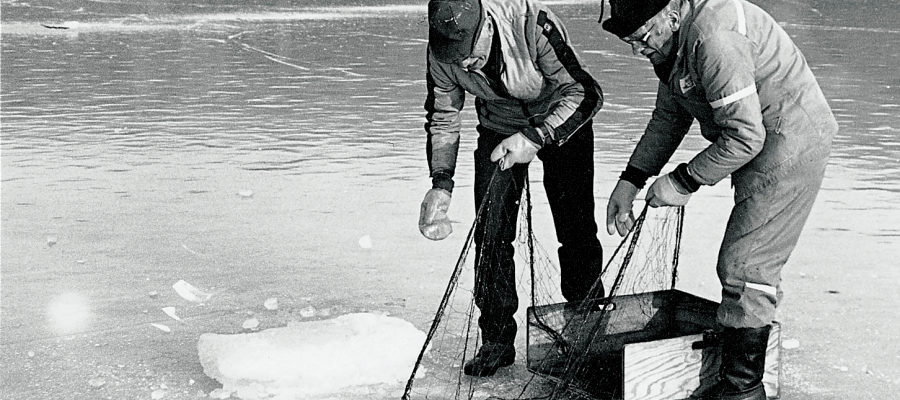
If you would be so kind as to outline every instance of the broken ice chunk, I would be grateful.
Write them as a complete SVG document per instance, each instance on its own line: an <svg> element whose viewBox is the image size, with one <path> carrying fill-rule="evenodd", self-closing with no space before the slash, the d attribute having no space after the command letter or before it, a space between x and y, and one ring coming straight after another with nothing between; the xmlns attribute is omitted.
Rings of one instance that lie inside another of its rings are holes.
<svg viewBox="0 0 900 400"><path fill-rule="evenodd" d="M183 280L180 280L173 285L173 289L182 297L189 301L196 302L203 302L208 300L212 295L201 291Z"/></svg>
<svg viewBox="0 0 900 400"><path fill-rule="evenodd" d="M242 325L242 328L245 329L249 330L256 329L259 325L260 324L258 319L254 318L250 318L250 319L245 320Z"/></svg>
<svg viewBox="0 0 900 400"><path fill-rule="evenodd" d="M316 315L316 310L313 306L309 306L299 311L300 316L304 318L310 318Z"/></svg>
<svg viewBox="0 0 900 400"><path fill-rule="evenodd" d="M372 238L368 235L364 235L366 236L362 236L359 240L359 244L361 248L363 248L367 249L372 248Z"/></svg>
<svg viewBox="0 0 900 400"><path fill-rule="evenodd" d="M347 314L333 319L297 323L281 328L273 328L253 333L226 335L207 333L200 336L198 343L198 354L205 373L223 384L223 391L239 393L277 393L285 398L305 397L320 398L355 387L385 384L400 384L409 377L426 335L410 323L398 318L368 313Z"/></svg>
<svg viewBox="0 0 900 400"><path fill-rule="evenodd" d="M91 378L93 379L89 379L88 383L91 387L96 388L104 387L103 386L107 383L104 379L100 378Z"/></svg>
<svg viewBox="0 0 900 400"><path fill-rule="evenodd" d="M181 318L176 315L176 311L175 307L163 307L161 310L174 319L181 322Z"/></svg>

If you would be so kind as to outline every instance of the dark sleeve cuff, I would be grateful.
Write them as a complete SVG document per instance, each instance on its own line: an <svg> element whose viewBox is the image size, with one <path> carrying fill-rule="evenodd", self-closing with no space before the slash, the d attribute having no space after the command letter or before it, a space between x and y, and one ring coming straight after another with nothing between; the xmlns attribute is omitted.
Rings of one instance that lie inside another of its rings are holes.
<svg viewBox="0 0 900 400"><path fill-rule="evenodd" d="M437 188L446 190L451 193L454 186L454 182L451 175L445 172L438 172L432 174L432 188Z"/></svg>
<svg viewBox="0 0 900 400"><path fill-rule="evenodd" d="M642 189L651 175L644 171L630 165L628 165L625 170L620 176L619 178L635 185L638 189Z"/></svg>
<svg viewBox="0 0 900 400"><path fill-rule="evenodd" d="M525 127L521 132L524 136L540 147L542 147L546 144L545 139L537 129L533 127Z"/></svg>
<svg viewBox="0 0 900 400"><path fill-rule="evenodd" d="M690 193L694 193L699 189L701 185L689 174L688 169L688 165L685 163L681 163L671 174L672 178L685 189Z"/></svg>

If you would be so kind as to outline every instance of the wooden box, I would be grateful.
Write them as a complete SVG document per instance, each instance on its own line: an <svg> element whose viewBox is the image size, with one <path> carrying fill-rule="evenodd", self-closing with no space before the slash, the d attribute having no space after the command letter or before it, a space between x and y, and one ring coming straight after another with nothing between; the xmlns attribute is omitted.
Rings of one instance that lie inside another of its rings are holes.
<svg viewBox="0 0 900 400"><path fill-rule="evenodd" d="M715 334L717 303L677 290L660 291L590 300L580 307L564 303L528 308L527 366L530 371L557 379L569 380L577 388L598 399L635 400L663 400L684 399L700 395L717 382L720 359L720 345ZM780 324L774 323L770 335L763 381L768 398L778 398L780 394ZM568 354L583 354L588 357L569 357Z"/></svg>

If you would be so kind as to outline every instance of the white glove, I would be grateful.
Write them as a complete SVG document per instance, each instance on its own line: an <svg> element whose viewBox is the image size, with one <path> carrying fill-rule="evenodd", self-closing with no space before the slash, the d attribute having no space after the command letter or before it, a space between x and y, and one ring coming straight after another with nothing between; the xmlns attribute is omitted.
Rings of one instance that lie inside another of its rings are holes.
<svg viewBox="0 0 900 400"><path fill-rule="evenodd" d="M619 180L610 197L607 208L607 214L606 221L608 234L612 235L616 233L623 237L627 235L635 224L635 220L632 209L634 200L639 190L635 185L625 180Z"/></svg>
<svg viewBox="0 0 900 400"><path fill-rule="evenodd" d="M451 193L445 189L433 188L427 192L421 205L419 224L418 222L420 232L427 238L433 240L441 240L447 237L452 231L452 227L447 216L451 198Z"/></svg>
<svg viewBox="0 0 900 400"><path fill-rule="evenodd" d="M655 180L648 190L647 194L645 199L651 207L670 206L683 206L691 199L691 193L686 189L681 187L672 177L671 173L663 176Z"/></svg>
<svg viewBox="0 0 900 400"><path fill-rule="evenodd" d="M527 138L521 133L516 133L502 141L493 151L490 158L492 162L500 161L499 165L501 170L505 170L518 163L526 164L531 162L540 148L540 146Z"/></svg>

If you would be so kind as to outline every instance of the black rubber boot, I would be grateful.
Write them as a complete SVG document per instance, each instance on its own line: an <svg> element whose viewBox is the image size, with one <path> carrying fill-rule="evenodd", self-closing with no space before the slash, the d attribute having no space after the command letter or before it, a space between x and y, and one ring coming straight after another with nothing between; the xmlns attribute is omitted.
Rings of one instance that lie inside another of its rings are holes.
<svg viewBox="0 0 900 400"><path fill-rule="evenodd" d="M708 399L721 400L763 400L767 399L762 380L765 370L765 359L771 325L760 328L725 328L721 334L722 355L720 369L720 380L711 397L705 397Z"/></svg>
<svg viewBox="0 0 900 400"><path fill-rule="evenodd" d="M464 364L464 373L470 376L485 377L494 375L500 367L504 367L512 365L515 360L515 350L514 346L494 343L485 343L478 352L476 356Z"/></svg>

